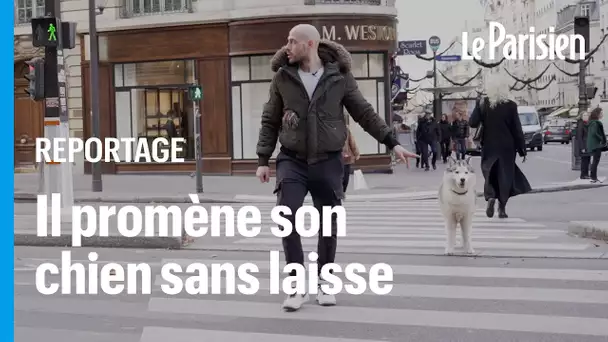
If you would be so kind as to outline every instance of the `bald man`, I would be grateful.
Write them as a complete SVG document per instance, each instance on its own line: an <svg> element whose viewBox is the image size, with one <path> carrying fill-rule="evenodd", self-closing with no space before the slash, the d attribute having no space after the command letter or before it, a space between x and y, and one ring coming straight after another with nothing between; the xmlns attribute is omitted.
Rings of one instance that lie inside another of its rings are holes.
<svg viewBox="0 0 608 342"><path fill-rule="evenodd" d="M352 62L350 55L342 45L328 41L321 41L319 32L314 26L303 24L294 27L289 33L286 45L276 53L271 62L271 69L276 72L270 86L269 101L264 105L257 149L259 164L256 174L261 182L269 182L270 176L269 161L279 140L281 147L276 160L276 184L274 192L277 196L277 205L289 207L293 215L285 215L295 228L295 213L302 205L305 197L309 191L315 206L320 212L324 206L340 206L344 195L342 187L343 173L342 151L348 132L344 114L344 108L361 127L378 141L394 151L397 158L406 162L417 156L401 147L389 127L362 95L350 70ZM325 293L321 287L324 282L321 272L323 266L334 262L336 251L336 220L332 224L333 237L325 237L319 235L317 259L320 279L317 295L317 303L324 306L336 305L336 300L333 295ZM282 239L287 264L305 264L301 240L294 228L292 234ZM287 311L297 311L309 298L308 293L297 293L287 296L282 307Z"/></svg>

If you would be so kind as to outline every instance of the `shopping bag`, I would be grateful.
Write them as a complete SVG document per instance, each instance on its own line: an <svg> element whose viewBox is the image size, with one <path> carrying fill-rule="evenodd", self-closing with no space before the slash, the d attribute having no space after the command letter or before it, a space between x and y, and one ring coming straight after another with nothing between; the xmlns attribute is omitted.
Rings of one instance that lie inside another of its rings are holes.
<svg viewBox="0 0 608 342"><path fill-rule="evenodd" d="M353 172L354 180L354 190L364 190L368 189L367 183L366 182L362 171L360 170L356 170Z"/></svg>

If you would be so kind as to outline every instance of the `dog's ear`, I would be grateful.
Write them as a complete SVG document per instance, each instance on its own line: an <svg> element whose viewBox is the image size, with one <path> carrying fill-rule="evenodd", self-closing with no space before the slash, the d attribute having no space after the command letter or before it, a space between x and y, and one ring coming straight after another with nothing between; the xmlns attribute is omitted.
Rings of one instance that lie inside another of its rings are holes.
<svg viewBox="0 0 608 342"><path fill-rule="evenodd" d="M466 163L469 165L471 165L470 160L471 162L472 156L468 156L466 159Z"/></svg>
<svg viewBox="0 0 608 342"><path fill-rule="evenodd" d="M458 161L453 157L452 158L450 155L449 160L448 168L452 168L456 165Z"/></svg>

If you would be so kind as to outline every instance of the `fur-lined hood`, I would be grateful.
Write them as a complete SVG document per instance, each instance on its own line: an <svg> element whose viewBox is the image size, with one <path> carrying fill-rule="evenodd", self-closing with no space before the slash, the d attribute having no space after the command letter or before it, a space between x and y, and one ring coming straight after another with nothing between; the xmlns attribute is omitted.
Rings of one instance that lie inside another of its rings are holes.
<svg viewBox="0 0 608 342"><path fill-rule="evenodd" d="M511 101L516 102L513 95L514 91L515 90L511 90L509 84L503 80L508 79L504 77L502 73L495 75L489 75L486 80L483 91L484 93L484 97L486 97L492 107L498 104L498 103Z"/></svg>
<svg viewBox="0 0 608 342"><path fill-rule="evenodd" d="M341 44L327 40L321 40L319 43L318 53L321 60L325 63L337 63L341 73L346 73L351 70L352 62L352 58L349 52ZM282 67L290 65L287 56L287 49L285 45L275 53L271 60L271 68L273 72L277 72Z"/></svg>

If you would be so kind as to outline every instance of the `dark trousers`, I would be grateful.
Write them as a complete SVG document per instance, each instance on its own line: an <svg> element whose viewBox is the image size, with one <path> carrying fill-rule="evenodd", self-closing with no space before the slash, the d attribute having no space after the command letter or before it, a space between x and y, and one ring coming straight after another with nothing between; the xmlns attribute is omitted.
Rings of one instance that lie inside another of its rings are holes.
<svg viewBox="0 0 608 342"><path fill-rule="evenodd" d="M466 155L467 148L466 147L466 139L464 138L457 138L456 140L455 138L456 150L456 155L458 160L464 160Z"/></svg>
<svg viewBox="0 0 608 342"><path fill-rule="evenodd" d="M591 161L591 155L587 154L582 154L581 157L581 169L580 178L585 178L589 177L589 168Z"/></svg>
<svg viewBox="0 0 608 342"><path fill-rule="evenodd" d="M351 164L344 164L343 169L344 167L343 180L343 192L345 193L348 187L350 177L351 169Z"/></svg>
<svg viewBox="0 0 608 342"><path fill-rule="evenodd" d="M293 228L291 234L282 240L286 260L287 264L294 263L304 264L304 256L301 238L295 229L295 215L297 210L302 207L306 195L310 192L315 207L321 214L320 231L318 237L318 258L319 274L324 264L333 263L335 259L337 240L337 232L336 217L332 221L332 237L323 237L322 232L323 227L322 210L324 206L340 206L343 198L343 182L344 170L341 152L333 153L327 159L314 164L309 164L305 161L281 151L276 160L276 172L277 182L275 190L278 206L286 206L291 209L292 215L284 215L291 223ZM290 272L293 277L295 272Z"/></svg>
<svg viewBox="0 0 608 342"><path fill-rule="evenodd" d="M417 150L419 151L418 155L420 156L420 161L421 167L428 168L429 166L429 146L427 142L424 142L420 141L418 142L417 143Z"/></svg>
<svg viewBox="0 0 608 342"><path fill-rule="evenodd" d="M429 144L430 150L431 154L432 153L431 159L431 163L434 167L436 165L436 161L437 161L440 150L439 142L438 141L434 141Z"/></svg>
<svg viewBox="0 0 608 342"><path fill-rule="evenodd" d="M450 156L451 152L450 140L449 139L447 140L442 140L440 144L442 159L445 162L447 162L447 158Z"/></svg>
<svg viewBox="0 0 608 342"><path fill-rule="evenodd" d="M597 171L601 157L601 153L602 153L601 149L596 149L598 150L593 151L591 155L593 159L591 163L590 170L590 178L594 180L597 180Z"/></svg>

